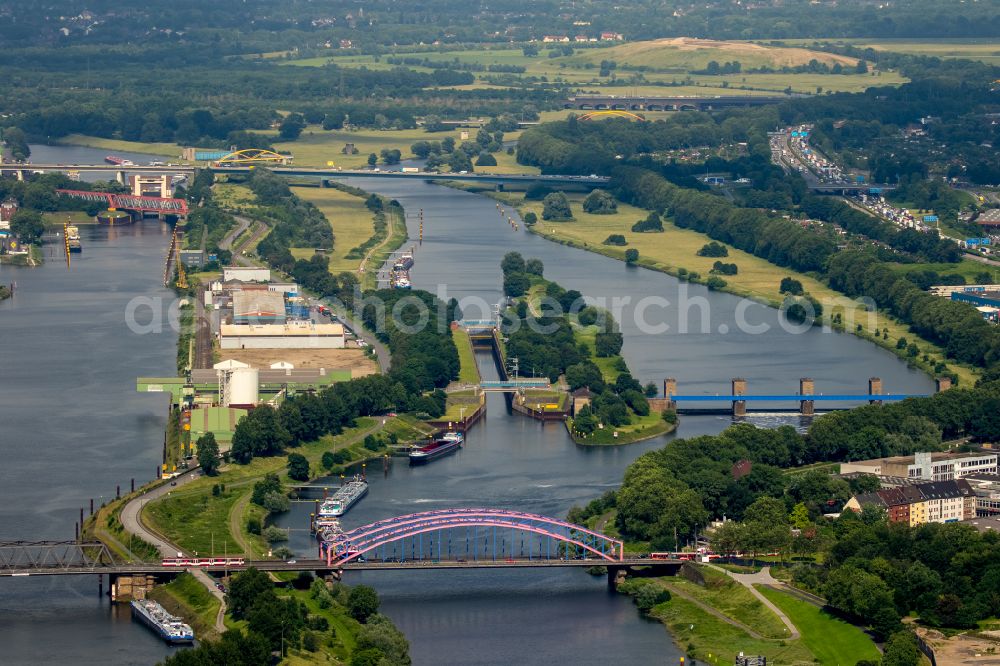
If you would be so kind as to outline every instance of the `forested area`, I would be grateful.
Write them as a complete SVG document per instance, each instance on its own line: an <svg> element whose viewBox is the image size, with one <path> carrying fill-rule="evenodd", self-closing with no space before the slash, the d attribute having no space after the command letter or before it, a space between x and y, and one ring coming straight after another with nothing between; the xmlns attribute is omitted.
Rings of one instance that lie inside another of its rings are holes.
<svg viewBox="0 0 1000 666"><path fill-rule="evenodd" d="M837 521L822 520L822 514L837 512L851 495L879 488L876 477L840 478L821 468L787 474L782 468L942 449L942 440L965 436L993 442L1000 434L1000 383L988 380L975 389L954 389L931 396L882 406L868 406L819 416L804 435L789 426L763 430L749 424L735 424L720 434L672 441L669 446L641 455L627 470L621 487L568 514L577 523L615 508L617 527L627 539L645 542L654 550L672 550L683 545L712 520L731 520L712 535L713 548L720 553L762 554L775 550L804 556L821 551L828 554L823 566L804 565L796 570L796 581L828 598L833 606L858 617L884 636L899 629L899 617L913 611L929 624L965 628L994 611L1000 588L1000 569L978 564L994 560L1000 543L996 535L980 536L969 526L931 524L913 528L885 523L881 514L867 510L859 516L846 510Z"/></svg>
<svg viewBox="0 0 1000 666"><path fill-rule="evenodd" d="M402 10L393 1L381 0L366 3L363 11L347 0L320 3L276 4L267 0L227 1L209 5L191 0L154 0L125 12L108 0L55 2L48 0L36 5L14 6L0 34L9 42L19 44L96 42L115 43L141 35L158 42L192 41L216 46L224 52L263 52L348 38L371 50L394 44L432 43L438 39L454 42L524 40L573 31L573 22L584 22L642 39L678 35L725 39L813 37L983 37L1000 35L1000 22L990 3L940 2L917 0L898 5L886 5L873 0L846 0L833 4L815 4L805 0L740 6L724 0L713 0L695 6L679 1L665 3L642 0L622 5L606 0L588 0L574 4L574 12L565 12L557 1L506 0L470 10L469 4L450 0L436 0Z"/></svg>
<svg viewBox="0 0 1000 666"><path fill-rule="evenodd" d="M502 329L506 337L506 355L517 358L522 374L536 377L543 376L555 384L563 375L571 392L585 387L591 394L591 401L574 414L572 432L585 438L598 429L598 424L616 427L632 424L634 416L646 416L651 413L646 394L656 395L656 386L644 387L632 375L621 353L623 338L618 324L609 312L586 304L580 292L563 288L556 283L544 279L542 261L535 259L525 260L518 252L506 253L501 265L506 295L518 298L515 306L504 313ZM612 381L595 362L595 358L613 361ZM593 337L592 347L583 340Z"/></svg>
<svg viewBox="0 0 1000 666"><path fill-rule="evenodd" d="M226 598L230 617L245 626L228 630L217 640L200 640L197 647L176 652L163 662L165 666L267 666L274 663L276 652L283 659L301 650L308 655L346 644L351 648L351 666L407 666L411 663L408 641L386 616L378 613L380 601L374 588L363 585L347 586L338 582L328 588L325 582L303 571L281 591L268 575L252 567L233 576Z"/></svg>
<svg viewBox="0 0 1000 666"><path fill-rule="evenodd" d="M829 260L826 271L830 286L851 296L866 296L901 320L909 323L915 333L942 346L950 357L981 367L991 366L1000 360L1000 329L986 321L976 309L966 304L935 296L923 291L913 282L880 261L870 253L846 251L838 253Z"/></svg>

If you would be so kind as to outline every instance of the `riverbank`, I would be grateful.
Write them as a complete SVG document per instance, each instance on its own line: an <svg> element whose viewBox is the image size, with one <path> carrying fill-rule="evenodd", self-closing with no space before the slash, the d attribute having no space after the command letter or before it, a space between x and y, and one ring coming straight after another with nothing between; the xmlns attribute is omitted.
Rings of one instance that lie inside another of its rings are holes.
<svg viewBox="0 0 1000 666"><path fill-rule="evenodd" d="M31 267L36 267L44 264L44 255L40 247L36 245L29 245L29 252L26 254L10 254L0 255L0 265Z"/></svg>
<svg viewBox="0 0 1000 666"><path fill-rule="evenodd" d="M655 605L648 610L649 617L663 623L692 660L714 663L716 657L740 651L748 655L766 655L769 660L793 666L812 664L853 664L863 660L878 660L879 652L871 638L860 629L818 608L798 600L780 589L761 587L763 601L757 597L752 589L709 567L689 564L685 575L648 579L631 579L618 587L621 593L632 595L638 603L643 589L648 586L662 588L670 593L670 600Z"/></svg>
<svg viewBox="0 0 1000 666"><path fill-rule="evenodd" d="M978 376L977 370L948 358L943 348L912 333L907 325L882 312L870 314L863 305L832 289L815 276L780 267L730 246L726 257L703 257L696 253L713 240L705 234L675 226L669 218L662 219L664 232L632 232L632 225L648 216L649 211L618 202L616 214L604 215L584 213L582 206L585 194L567 193L575 219L559 222L542 220L543 207L541 201L528 201L520 194L497 192L480 192L517 209L522 218L530 212L537 216L539 222L528 226L529 231L548 240L623 261L627 250L636 249L640 253L635 265L671 275L683 281L708 285L710 278L716 277L724 281L709 288L751 299L774 308L780 308L786 296L780 289L781 280L786 276L798 281L807 295L818 300L824 310L823 324L868 341L892 353L930 376L954 373L960 386L973 386ZM736 264L739 272L735 275L712 275L715 261ZM900 339L919 343L920 354L912 357L907 348L897 348ZM604 244L611 234L621 235L627 245L621 246ZM947 365L945 372L934 369ZM840 321L833 320L839 313Z"/></svg>

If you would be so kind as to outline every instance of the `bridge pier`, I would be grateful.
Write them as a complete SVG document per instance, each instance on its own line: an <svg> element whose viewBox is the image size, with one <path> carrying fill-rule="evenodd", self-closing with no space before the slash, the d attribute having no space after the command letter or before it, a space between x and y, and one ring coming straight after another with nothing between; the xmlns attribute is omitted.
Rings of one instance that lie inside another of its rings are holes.
<svg viewBox="0 0 1000 666"><path fill-rule="evenodd" d="M869 404L875 405L875 404L879 405L883 404L883 400L874 398L873 396L879 396L883 394L882 380L877 377L871 377L868 381L868 393L870 397Z"/></svg>
<svg viewBox="0 0 1000 666"><path fill-rule="evenodd" d="M148 593L155 585L155 580L153 576L148 574L109 574L109 596L113 602L122 602L145 599Z"/></svg>
<svg viewBox="0 0 1000 666"><path fill-rule="evenodd" d="M17 171L16 169L16 177L18 181L24 181L24 173L22 169L18 169Z"/></svg>
<svg viewBox="0 0 1000 666"><path fill-rule="evenodd" d="M612 566L607 566L607 580L608 588L613 591L617 589L618 585L624 582L627 577L627 572L626 567Z"/></svg>
<svg viewBox="0 0 1000 666"><path fill-rule="evenodd" d="M744 378L733 378L731 381L731 394L734 396L742 396L746 395L746 389L747 383ZM732 415L735 417L741 417L746 415L746 400L732 400Z"/></svg>
<svg viewBox="0 0 1000 666"><path fill-rule="evenodd" d="M119 184L124 185L126 184L126 175L124 170L116 171L116 180Z"/></svg>
<svg viewBox="0 0 1000 666"><path fill-rule="evenodd" d="M799 389L800 396L814 396L814 381L810 378L800 378ZM800 402L800 414L807 416L812 416L815 412L815 401L810 399L802 399Z"/></svg>

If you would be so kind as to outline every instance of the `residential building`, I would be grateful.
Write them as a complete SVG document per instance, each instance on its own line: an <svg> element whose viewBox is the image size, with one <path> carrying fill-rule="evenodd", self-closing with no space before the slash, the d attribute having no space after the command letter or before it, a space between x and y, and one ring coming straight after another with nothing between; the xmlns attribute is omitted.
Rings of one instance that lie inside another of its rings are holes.
<svg viewBox="0 0 1000 666"><path fill-rule="evenodd" d="M0 229L9 229L14 215L18 209L18 204L16 200L12 199L8 199L0 203Z"/></svg>
<svg viewBox="0 0 1000 666"><path fill-rule="evenodd" d="M900 456L852 462L841 464L840 474L848 474L854 472L879 476L896 476L921 481L939 481L957 479L973 474L998 474L998 455L994 453L979 453L919 452L912 456Z"/></svg>
<svg viewBox="0 0 1000 666"><path fill-rule="evenodd" d="M915 526L931 522L945 523L971 519L976 516L977 504L977 497L969 482L963 479L955 479L884 489L871 493L861 494L851 498L844 508L859 512L866 506L876 506L884 509L890 522Z"/></svg>

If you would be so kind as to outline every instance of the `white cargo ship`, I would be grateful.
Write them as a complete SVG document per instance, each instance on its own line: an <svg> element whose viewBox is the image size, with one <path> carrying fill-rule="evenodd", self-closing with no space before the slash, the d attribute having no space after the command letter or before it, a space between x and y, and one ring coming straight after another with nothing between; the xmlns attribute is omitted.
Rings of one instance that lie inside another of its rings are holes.
<svg viewBox="0 0 1000 666"><path fill-rule="evenodd" d="M335 494L322 503L319 512L320 521L326 517L341 517L359 500L367 494L368 490L367 482L362 475L355 475L354 477L338 489Z"/></svg>
<svg viewBox="0 0 1000 666"><path fill-rule="evenodd" d="M177 617L171 615L157 602L150 600L133 600L131 604L132 614L156 632L167 642L173 644L194 642L194 633L190 626Z"/></svg>

